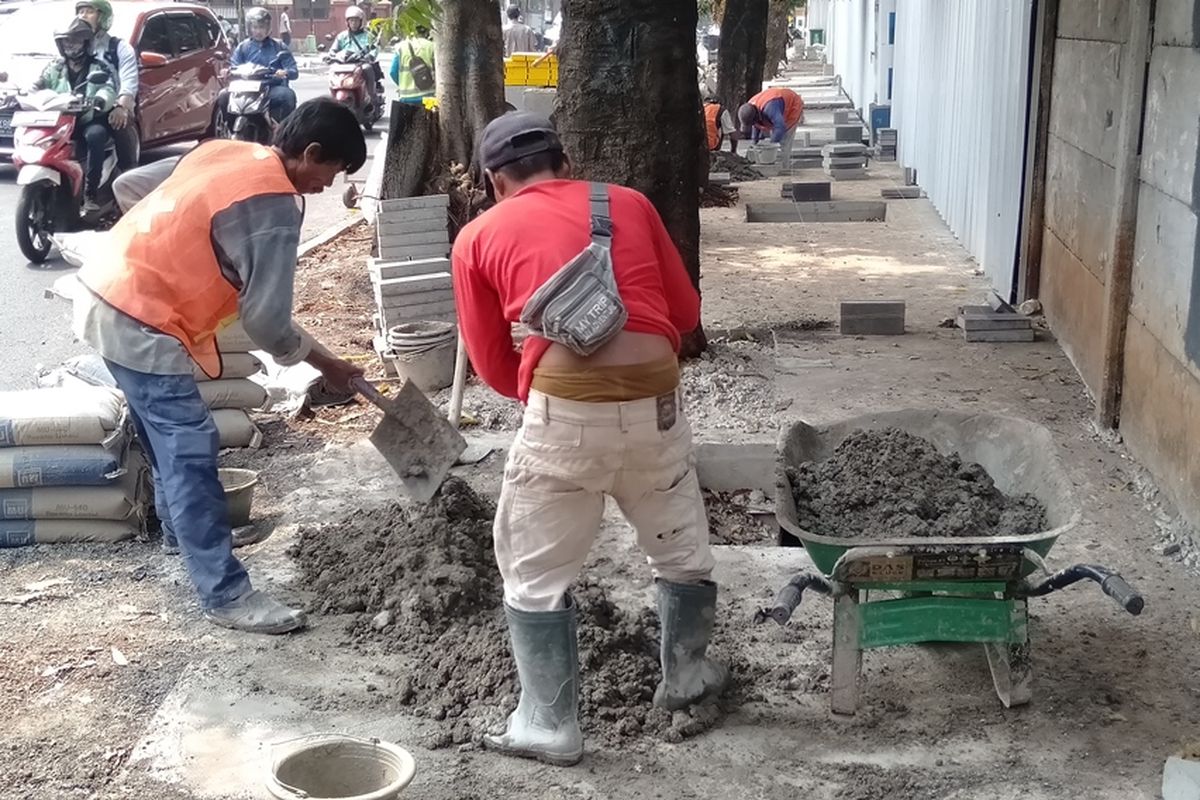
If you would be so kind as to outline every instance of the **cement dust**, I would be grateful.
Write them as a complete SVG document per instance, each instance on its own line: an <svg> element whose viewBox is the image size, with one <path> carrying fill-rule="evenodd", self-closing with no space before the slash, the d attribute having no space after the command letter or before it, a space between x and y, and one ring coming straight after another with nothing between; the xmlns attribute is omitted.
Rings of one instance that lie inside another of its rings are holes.
<svg viewBox="0 0 1200 800"><path fill-rule="evenodd" d="M426 745L434 748L478 742L484 732L502 722L517 703L519 688L504 620L502 582L493 558L491 528L495 507L460 479L450 478L426 507L392 503L375 509L359 510L322 525L303 526L291 553L318 599L311 611L321 615L346 615L346 630L355 644L405 656L414 668L395 680L391 700L414 715L443 723ZM579 610L580 714L585 736L593 743L615 746L641 739L676 742L716 725L736 701L725 699L673 713L652 706L653 693L660 677L658 616L649 607L633 614L612 602L602 584L586 575L571 589Z"/></svg>
<svg viewBox="0 0 1200 800"><path fill-rule="evenodd" d="M1008 497L996 489L992 477L978 464L964 462L956 455L941 455L931 443L897 428L875 431L857 431L850 434L826 461L786 466L801 527L811 532L836 537L894 538L909 537L1014 536L1036 533L1046 529L1045 508L1031 495Z"/></svg>

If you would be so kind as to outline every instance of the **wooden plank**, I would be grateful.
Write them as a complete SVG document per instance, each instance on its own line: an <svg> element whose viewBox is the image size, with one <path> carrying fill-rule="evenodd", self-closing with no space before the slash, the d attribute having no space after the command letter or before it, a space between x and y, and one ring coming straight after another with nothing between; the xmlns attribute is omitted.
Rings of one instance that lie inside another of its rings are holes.
<svg viewBox="0 0 1200 800"><path fill-rule="evenodd" d="M381 201L381 210L386 212L439 207L444 209L448 207L449 197L444 194L405 198L396 198Z"/></svg>
<svg viewBox="0 0 1200 800"><path fill-rule="evenodd" d="M436 291L452 291L452 284L450 272L441 272L422 275L415 275L379 281L375 286L377 296L388 297L409 294L420 294Z"/></svg>
<svg viewBox="0 0 1200 800"><path fill-rule="evenodd" d="M1059 0L1038 0L1035 27L1035 42L1032 57L1031 86L1036 93L1029 105L1026 138L1026 152L1031 156L1027 158L1024 180L1024 204L1021 216L1018 251L1019 259L1017 269L1017 300L1022 301L1039 296L1046 190L1046 165L1049 142L1049 126L1057 32Z"/></svg>

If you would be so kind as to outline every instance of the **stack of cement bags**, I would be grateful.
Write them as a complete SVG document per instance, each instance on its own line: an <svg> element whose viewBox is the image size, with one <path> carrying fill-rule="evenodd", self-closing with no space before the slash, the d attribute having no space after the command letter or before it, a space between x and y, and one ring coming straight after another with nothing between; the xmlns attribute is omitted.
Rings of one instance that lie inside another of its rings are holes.
<svg viewBox="0 0 1200 800"><path fill-rule="evenodd" d="M131 427L122 395L112 389L82 385L0 393L0 548L52 542L114 542L134 537L144 526L148 488L146 461L140 449L132 445Z"/></svg>

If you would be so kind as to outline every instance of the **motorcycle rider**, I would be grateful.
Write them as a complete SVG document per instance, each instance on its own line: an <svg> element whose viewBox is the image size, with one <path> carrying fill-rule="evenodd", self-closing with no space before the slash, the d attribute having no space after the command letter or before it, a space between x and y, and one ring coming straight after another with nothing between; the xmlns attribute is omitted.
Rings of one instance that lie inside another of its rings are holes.
<svg viewBox="0 0 1200 800"><path fill-rule="evenodd" d="M330 56L335 55L344 50L348 50L365 55L364 66L372 104L379 109L382 95L382 70L378 63L378 46L376 38L366 27L365 14L361 7L351 5L346 9L345 16L347 29L338 35L330 51Z"/></svg>
<svg viewBox="0 0 1200 800"><path fill-rule="evenodd" d="M102 60L93 55L92 47L94 32L91 26L82 19L74 18L65 30L55 34L55 43L62 57L47 66L32 87L34 91L49 89L61 94L74 94L90 102L94 107L78 116L74 132L78 157L81 163L86 163L84 212L89 215L100 210L97 198L105 154L110 134L103 117L115 106L117 88L112 74Z"/></svg>
<svg viewBox="0 0 1200 800"><path fill-rule="evenodd" d="M115 78L118 95L116 105L109 113L106 121L115 145L119 168L124 172L137 166L139 147L138 135L134 119L139 88L139 62L137 53L130 43L109 33L114 11L109 0L77 0L75 7L76 15L90 25L94 32L92 51L94 56L103 60Z"/></svg>
<svg viewBox="0 0 1200 800"><path fill-rule="evenodd" d="M251 63L276 70L268 80L271 84L269 99L271 116L275 123L279 123L288 117L296 107L297 101L294 91L289 87L288 82L299 78L298 66L291 51L279 41L270 36L272 21L270 11L261 7L254 7L245 12L245 23L249 36L236 47L230 59L230 67L236 67L245 63ZM223 90L218 100L222 113L228 115L228 90Z"/></svg>

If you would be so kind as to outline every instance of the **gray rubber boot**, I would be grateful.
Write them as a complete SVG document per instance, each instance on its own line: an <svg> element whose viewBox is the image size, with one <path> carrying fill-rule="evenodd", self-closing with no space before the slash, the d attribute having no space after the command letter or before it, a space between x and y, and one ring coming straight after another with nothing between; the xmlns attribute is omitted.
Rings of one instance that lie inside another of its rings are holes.
<svg viewBox="0 0 1200 800"><path fill-rule="evenodd" d="M583 742L578 720L579 677L576 628L576 609L573 599L567 594L565 609L547 612L527 612L504 606L521 688L518 708L509 716L505 732L500 734L486 734L483 738L485 749L508 755L535 759L555 766L569 766L579 762L583 754Z"/></svg>
<svg viewBox="0 0 1200 800"><path fill-rule="evenodd" d="M654 704L670 710L682 709L705 698L718 695L729 683L729 671L726 666L706 656L715 621L717 585L710 581L694 584L681 584L659 579L658 584L658 609L662 631L660 653L663 677L655 692Z"/></svg>

